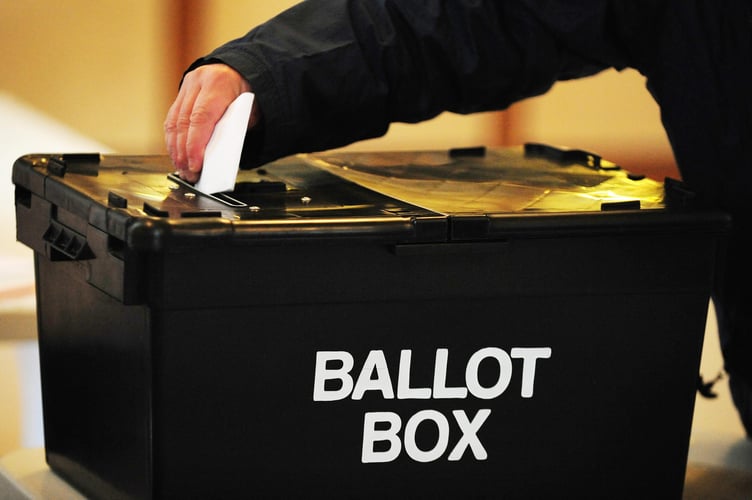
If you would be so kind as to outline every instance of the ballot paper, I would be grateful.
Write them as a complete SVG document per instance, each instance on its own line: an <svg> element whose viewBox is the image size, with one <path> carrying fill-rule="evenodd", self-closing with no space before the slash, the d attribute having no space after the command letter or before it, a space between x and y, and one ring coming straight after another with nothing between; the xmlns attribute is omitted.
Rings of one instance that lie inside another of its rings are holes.
<svg viewBox="0 0 752 500"><path fill-rule="evenodd" d="M233 191L239 169L240 160L243 144L254 99L254 93L246 92L237 97L228 107L224 114L216 125L212 135L205 149L204 162L200 178L194 187L199 191L206 194L212 194Z"/></svg>

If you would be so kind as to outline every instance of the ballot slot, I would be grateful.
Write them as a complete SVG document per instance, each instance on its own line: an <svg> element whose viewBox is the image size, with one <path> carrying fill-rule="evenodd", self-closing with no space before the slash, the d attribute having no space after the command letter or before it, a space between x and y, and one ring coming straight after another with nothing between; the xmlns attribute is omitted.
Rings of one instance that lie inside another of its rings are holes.
<svg viewBox="0 0 752 500"><path fill-rule="evenodd" d="M170 181L174 182L190 191L202 196L204 196L234 208L241 208L248 207L248 204L235 198L227 193L217 193L211 194L202 192L196 189L194 185L175 174L170 174L167 176Z"/></svg>
<svg viewBox="0 0 752 500"><path fill-rule="evenodd" d="M236 208L245 208L253 205L256 197L260 196L267 197L276 193L285 194L287 188L284 182L262 180L250 182L240 182L236 183L234 190L229 192L213 193L205 193L200 191L191 183L181 178L176 174L169 174L168 179L198 195L206 197L219 202L229 207Z"/></svg>

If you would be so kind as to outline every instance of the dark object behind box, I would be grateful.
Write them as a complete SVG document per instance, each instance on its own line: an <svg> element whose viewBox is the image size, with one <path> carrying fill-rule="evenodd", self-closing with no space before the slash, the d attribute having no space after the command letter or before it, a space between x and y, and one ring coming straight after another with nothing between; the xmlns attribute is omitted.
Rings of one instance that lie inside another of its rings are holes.
<svg viewBox="0 0 752 500"><path fill-rule="evenodd" d="M235 192L213 200L169 178L167 158L87 155L28 155L13 165L19 239L35 251L46 450L49 465L85 493L99 497L217 498L265 496L337 497L681 497L709 291L726 219L719 214L665 208L661 186L579 153L549 158L556 150L531 145L525 150L322 155L288 158L242 174Z"/></svg>

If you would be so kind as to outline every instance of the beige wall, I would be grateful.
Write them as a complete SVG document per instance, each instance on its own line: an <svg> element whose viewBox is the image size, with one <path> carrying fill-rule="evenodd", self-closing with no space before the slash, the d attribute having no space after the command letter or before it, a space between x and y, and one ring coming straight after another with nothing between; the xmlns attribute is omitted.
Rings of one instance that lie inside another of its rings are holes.
<svg viewBox="0 0 752 500"><path fill-rule="evenodd" d="M13 94L53 117L69 124L79 131L119 151L138 152L154 151L162 148L162 122L168 101L165 82L168 68L164 28L166 15L165 2L154 0L100 0L96 1L82 0L3 0L0 5L0 88Z"/></svg>
<svg viewBox="0 0 752 500"><path fill-rule="evenodd" d="M0 457L9 452L19 447L21 443L20 400L21 400L19 374L15 350L15 343L0 338L0 451Z"/></svg>
<svg viewBox="0 0 752 500"><path fill-rule="evenodd" d="M225 42L243 35L252 28L297 3L293 0L276 0L272 2L261 2L257 0L247 0L243 1L233 0L212 0L210 9L206 9L206 21L203 38L203 45L207 51Z"/></svg>
<svg viewBox="0 0 752 500"><path fill-rule="evenodd" d="M510 141L517 143L529 141L542 142L582 149L588 149L612 160L633 171L643 173L662 180L666 175L678 176L672 152L660 119L659 108L645 87L645 78L634 70L615 71L610 69L592 77L573 81L559 82L545 95L528 100L516 105L514 112L516 127L510 132Z"/></svg>

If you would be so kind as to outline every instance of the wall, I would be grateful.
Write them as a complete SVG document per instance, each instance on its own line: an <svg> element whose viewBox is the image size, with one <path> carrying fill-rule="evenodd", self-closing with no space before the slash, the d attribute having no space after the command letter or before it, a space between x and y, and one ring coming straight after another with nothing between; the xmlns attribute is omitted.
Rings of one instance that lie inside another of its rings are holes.
<svg viewBox="0 0 752 500"><path fill-rule="evenodd" d="M679 177L668 140L661 124L659 108L645 87L645 78L634 70L615 71L610 69L592 77L573 81L559 82L545 95L527 100L514 106L512 113L514 119L507 137L513 144L527 141L548 143L590 150L611 160L634 172L642 173L660 180L667 176Z"/></svg>
<svg viewBox="0 0 752 500"><path fill-rule="evenodd" d="M0 405L3 409L0 419L0 457L5 454L15 449L20 445L21 423L19 418L20 412L20 386L18 373L19 369L16 359L16 344L0 339L0 387L0 397L2 401Z"/></svg>
<svg viewBox="0 0 752 500"><path fill-rule="evenodd" d="M136 153L162 151L162 122L169 100L166 82L170 67L165 62L168 56L164 29L169 2L150 0L133 0L126 2L114 0L67 0L63 2L48 0L5 0L0 3L0 70L0 90L7 91L53 117L67 123L79 131L117 150Z"/></svg>

